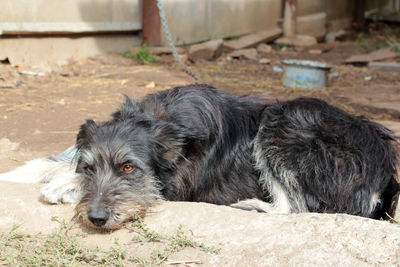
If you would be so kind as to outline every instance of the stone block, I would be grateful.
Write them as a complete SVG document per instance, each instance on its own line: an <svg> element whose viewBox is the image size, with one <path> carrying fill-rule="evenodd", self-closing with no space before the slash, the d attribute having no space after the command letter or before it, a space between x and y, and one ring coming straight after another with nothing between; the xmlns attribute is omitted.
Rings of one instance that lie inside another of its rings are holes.
<svg viewBox="0 0 400 267"><path fill-rule="evenodd" d="M222 54L223 50L223 40L221 39L217 39L219 40L214 40L198 44L192 45L190 48L189 52L189 56L190 60L195 61L202 59L205 60L210 60L214 59L218 57Z"/></svg>
<svg viewBox="0 0 400 267"><path fill-rule="evenodd" d="M260 44L263 43L267 43L272 41L278 38L282 34L282 30L278 28L274 28L274 29L266 31L259 32L252 34L250 34L243 36L236 40L227 41L224 43L224 47L229 51L256 47Z"/></svg>
<svg viewBox="0 0 400 267"><path fill-rule="evenodd" d="M273 51L272 46L268 45L264 43L261 44L260 43L257 47L257 51L260 53L262 53L266 54L271 53Z"/></svg>
<svg viewBox="0 0 400 267"><path fill-rule="evenodd" d="M391 62L370 62L369 65L369 69L376 71L391 72L400 72L400 65L399 63Z"/></svg>

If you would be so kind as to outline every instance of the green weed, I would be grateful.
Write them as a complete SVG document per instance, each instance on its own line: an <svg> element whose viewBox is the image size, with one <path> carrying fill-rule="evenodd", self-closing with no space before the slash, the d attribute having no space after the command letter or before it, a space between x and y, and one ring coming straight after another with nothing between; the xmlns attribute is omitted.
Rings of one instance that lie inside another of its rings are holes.
<svg viewBox="0 0 400 267"><path fill-rule="evenodd" d="M135 51L127 51L123 53L123 56L130 58L134 58L134 59L146 62L154 62L156 61L156 57L150 52L148 46L144 44L140 48Z"/></svg>
<svg viewBox="0 0 400 267"><path fill-rule="evenodd" d="M393 51L398 52L399 50L398 43L400 40L399 35L399 31L393 28L379 22L374 21L369 23L367 32L359 33L356 39L361 48L363 52L368 53L380 49L384 48L391 47Z"/></svg>
<svg viewBox="0 0 400 267"><path fill-rule="evenodd" d="M234 36L229 36L222 39L225 41L236 40L240 38L240 36L238 35L232 35Z"/></svg>

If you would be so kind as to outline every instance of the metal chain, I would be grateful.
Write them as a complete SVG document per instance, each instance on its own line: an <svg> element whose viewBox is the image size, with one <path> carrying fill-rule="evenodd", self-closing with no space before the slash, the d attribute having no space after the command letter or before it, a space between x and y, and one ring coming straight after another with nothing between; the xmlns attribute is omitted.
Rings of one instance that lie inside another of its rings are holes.
<svg viewBox="0 0 400 267"><path fill-rule="evenodd" d="M178 62L186 73L193 77L196 81L196 83L202 83L202 81L198 74L196 73L187 66L181 59L178 54L175 46L168 26L166 17L164 9L162 2L162 0L157 0L157 6L159 10L159 13L162 26L168 42L171 50L172 50L173 56L176 62Z"/></svg>

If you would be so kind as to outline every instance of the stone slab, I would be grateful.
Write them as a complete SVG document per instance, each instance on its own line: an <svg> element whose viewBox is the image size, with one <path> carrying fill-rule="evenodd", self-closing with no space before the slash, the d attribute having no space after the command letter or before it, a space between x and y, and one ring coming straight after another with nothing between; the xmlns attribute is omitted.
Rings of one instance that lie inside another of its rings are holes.
<svg viewBox="0 0 400 267"><path fill-rule="evenodd" d="M278 28L274 28L274 29L266 31L258 32L253 34L249 34L241 37L239 39L235 40L226 41L224 44L224 48L225 48L229 51L230 51L249 48L253 48L262 43L267 43L272 41L276 39L280 36L282 35L282 30Z"/></svg>
<svg viewBox="0 0 400 267"><path fill-rule="evenodd" d="M175 202L162 202L153 208L145 220L148 227L165 236L174 235L179 225L191 239L222 249L219 254L213 254L190 250L185 250L170 257L174 260L201 260L204 266L378 266L398 266L400 262L400 225L353 216L337 214L317 214L309 213L285 215L272 215L203 203ZM0 231L9 231L16 223L20 225L17 231L34 234L40 231L44 234L53 232L59 224L52 219L53 216L69 221L73 214L73 208L69 205L46 205L39 201L39 185L19 184L0 182ZM154 250L154 243L139 243L132 241L133 234L128 228L108 233L99 233L90 231L78 240L89 247L105 249L112 247L116 240L123 245L128 255L140 256L141 252ZM79 231L79 227L73 227L71 233Z"/></svg>
<svg viewBox="0 0 400 267"><path fill-rule="evenodd" d="M280 38L274 41L276 42L274 43L281 44L296 46L304 47L311 46L317 44L317 40L315 37L306 35L296 35L296 37L295 38L283 37Z"/></svg>
<svg viewBox="0 0 400 267"><path fill-rule="evenodd" d="M196 61L200 59L207 60L215 59L221 55L223 51L223 40L221 39L216 39L218 40L214 40L197 44L191 46L189 50L189 57L192 61Z"/></svg>
<svg viewBox="0 0 400 267"><path fill-rule="evenodd" d="M400 64L395 62L370 62L368 66L370 67L368 68L374 71L393 72L400 72Z"/></svg>
<svg viewBox="0 0 400 267"><path fill-rule="evenodd" d="M347 63L368 63L374 61L379 61L388 59L392 59L400 56L400 54L393 52L391 48L384 48L372 52L367 54L360 54L351 56L344 61Z"/></svg>

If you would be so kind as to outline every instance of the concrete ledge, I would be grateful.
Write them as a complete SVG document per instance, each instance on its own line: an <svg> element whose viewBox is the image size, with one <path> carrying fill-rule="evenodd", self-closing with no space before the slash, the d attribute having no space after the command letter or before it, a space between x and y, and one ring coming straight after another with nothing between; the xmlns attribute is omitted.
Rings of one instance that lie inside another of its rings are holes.
<svg viewBox="0 0 400 267"><path fill-rule="evenodd" d="M140 36L131 34L132 35L109 35L74 38L63 37L33 38L5 38L0 40L1 47L0 52L0 60L8 57L12 65L40 67L46 69L53 65L65 64L70 59L78 60L95 55L113 52L121 53L136 45L138 45L142 42Z"/></svg>
<svg viewBox="0 0 400 267"><path fill-rule="evenodd" d="M53 22L55 23L47 22L24 22L16 23L4 22L0 24L0 35L7 34L13 34L36 33L73 33L96 32L110 32L115 31L119 32L128 31L128 32L137 31L142 29L141 23L137 22L95 22L91 23L81 22Z"/></svg>

